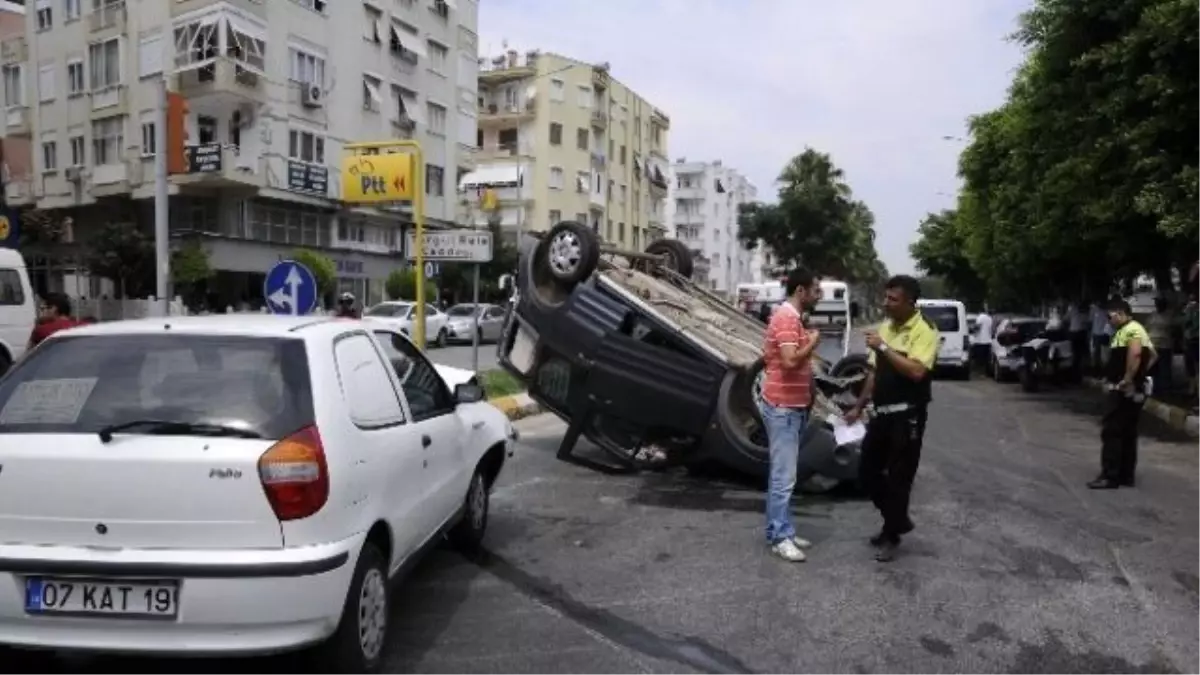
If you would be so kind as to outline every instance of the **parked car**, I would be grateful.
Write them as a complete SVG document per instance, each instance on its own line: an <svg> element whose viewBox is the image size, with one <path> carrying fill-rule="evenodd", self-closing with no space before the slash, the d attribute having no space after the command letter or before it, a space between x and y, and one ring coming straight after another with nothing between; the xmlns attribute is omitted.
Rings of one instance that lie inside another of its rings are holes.
<svg viewBox="0 0 1200 675"><path fill-rule="evenodd" d="M388 585L445 535L466 549L478 545L487 526L490 489L512 451L510 424L474 384L449 388L423 354L401 334L376 323L309 317L219 315L115 322L84 327L50 337L0 382L0 646L186 655L224 655L282 651L315 645L313 656L323 673L375 671L383 662L389 613Z"/></svg>
<svg viewBox="0 0 1200 675"><path fill-rule="evenodd" d="M477 333L479 342L493 342L499 339L504 322L505 308L491 304L479 304L463 303L451 307L446 311L447 321L447 341L471 343ZM475 323L478 316L477 330Z"/></svg>
<svg viewBox="0 0 1200 675"><path fill-rule="evenodd" d="M613 256L601 261L601 243L590 227L570 221L557 224L544 235L522 241L516 300L507 318L497 355L502 366L526 384L530 396L569 424L557 454L560 459L584 462L573 451L580 436L588 438L610 457L606 469L625 470L716 462L757 477L765 477L769 463L766 438L757 407L764 325L691 281L692 262L688 246L673 240L655 240L642 253L605 248ZM857 479L858 444L837 447L829 420L849 408L867 367L862 354L844 358L834 365L818 360L813 419L804 436L798 483L817 474L836 481Z"/></svg>
<svg viewBox="0 0 1200 675"><path fill-rule="evenodd" d="M1078 381L1083 376L1074 356L1074 351L1069 332L1061 321L1048 321L1046 327L1031 339L1020 345L1020 359L1018 363L1017 374L1023 390L1029 392L1037 391L1043 383L1061 384Z"/></svg>
<svg viewBox="0 0 1200 675"><path fill-rule="evenodd" d="M1048 321L1043 318L1020 316L1001 318L997 321L991 348L991 359L986 373L999 382L1015 379L1022 361L1021 346L1033 339L1045 330Z"/></svg>
<svg viewBox="0 0 1200 675"><path fill-rule="evenodd" d="M363 314L363 318L384 324L407 336L411 336L416 318L416 304L408 301L385 301L368 308ZM442 348L447 344L449 336L447 315L430 303L425 303L426 342Z"/></svg>
<svg viewBox="0 0 1200 675"><path fill-rule="evenodd" d="M25 351L37 319L38 299L31 286L24 258L17 250L6 248L0 248L0 377L22 357Z"/></svg>
<svg viewBox="0 0 1200 675"><path fill-rule="evenodd" d="M940 337L940 341L936 365L939 370L953 372L959 379L970 379L970 327L964 305L961 301L950 299L922 299L917 304L922 314L937 327Z"/></svg>

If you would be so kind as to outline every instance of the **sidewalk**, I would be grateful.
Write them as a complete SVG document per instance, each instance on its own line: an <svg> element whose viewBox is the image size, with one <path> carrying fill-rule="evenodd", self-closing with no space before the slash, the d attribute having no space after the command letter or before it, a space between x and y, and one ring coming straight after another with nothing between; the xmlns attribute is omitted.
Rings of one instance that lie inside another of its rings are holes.
<svg viewBox="0 0 1200 675"><path fill-rule="evenodd" d="M531 416L540 412L540 406L525 392L512 395L493 398L487 401L502 411L511 421Z"/></svg>

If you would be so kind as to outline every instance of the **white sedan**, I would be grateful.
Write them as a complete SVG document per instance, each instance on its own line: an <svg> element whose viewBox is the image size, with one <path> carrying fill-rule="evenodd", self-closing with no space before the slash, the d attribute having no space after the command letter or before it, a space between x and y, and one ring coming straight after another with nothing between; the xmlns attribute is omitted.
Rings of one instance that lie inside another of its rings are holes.
<svg viewBox="0 0 1200 675"><path fill-rule="evenodd" d="M414 302L400 301L384 301L365 310L362 318L381 323L408 336L412 335L416 316L416 306ZM426 303L425 310L426 340L428 344L444 347L449 337L448 325L449 317L430 303Z"/></svg>
<svg viewBox="0 0 1200 675"><path fill-rule="evenodd" d="M487 524L490 489L512 451L515 434L505 416L482 400L483 391L468 382L450 389L435 367L402 335L371 323L315 317L237 316L151 318L81 327L49 338L0 381L0 646L201 656L275 652L313 645L323 673L377 670L383 660L389 611L388 582L445 534L464 548L479 544Z"/></svg>

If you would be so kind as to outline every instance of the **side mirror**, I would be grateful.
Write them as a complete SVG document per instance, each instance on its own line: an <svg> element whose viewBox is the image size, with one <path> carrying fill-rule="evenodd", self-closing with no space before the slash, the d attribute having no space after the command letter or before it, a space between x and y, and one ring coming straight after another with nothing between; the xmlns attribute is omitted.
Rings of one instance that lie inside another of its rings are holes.
<svg viewBox="0 0 1200 675"><path fill-rule="evenodd" d="M476 384L467 383L457 384L454 390L455 399L457 403L473 403L485 400L485 393L482 387Z"/></svg>
<svg viewBox="0 0 1200 675"><path fill-rule="evenodd" d="M512 275L508 274L501 274L498 280L498 286L500 290L507 290L512 287Z"/></svg>
<svg viewBox="0 0 1200 675"><path fill-rule="evenodd" d="M850 302L850 315L852 319L857 320L860 316L860 305L856 302Z"/></svg>

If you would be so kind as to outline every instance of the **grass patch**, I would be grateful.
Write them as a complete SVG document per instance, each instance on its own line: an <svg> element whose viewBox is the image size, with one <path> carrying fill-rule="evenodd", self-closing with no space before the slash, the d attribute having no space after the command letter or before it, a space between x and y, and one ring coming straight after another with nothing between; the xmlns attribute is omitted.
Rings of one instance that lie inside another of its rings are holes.
<svg viewBox="0 0 1200 675"><path fill-rule="evenodd" d="M505 370L498 368L485 371L480 374L480 381L486 394L489 399L517 394L525 391L525 385Z"/></svg>

